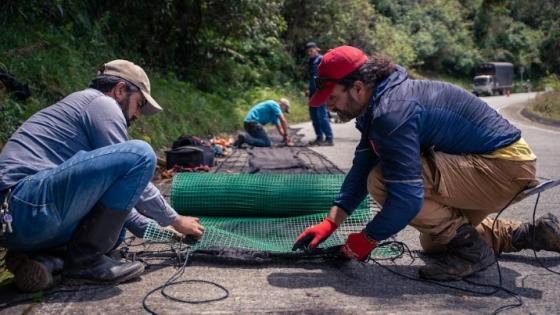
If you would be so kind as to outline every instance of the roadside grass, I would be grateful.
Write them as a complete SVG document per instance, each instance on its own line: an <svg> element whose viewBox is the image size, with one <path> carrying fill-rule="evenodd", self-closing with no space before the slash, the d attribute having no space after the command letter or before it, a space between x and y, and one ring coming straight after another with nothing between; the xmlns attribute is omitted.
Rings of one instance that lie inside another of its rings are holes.
<svg viewBox="0 0 560 315"><path fill-rule="evenodd" d="M291 101L291 111L286 117L290 123L308 120L306 97L293 86L281 87L256 87L231 97L225 97L200 91L187 83L173 78L162 78L156 75L153 79L153 95L164 109L161 113L150 117L144 117L135 123L130 132L132 138L145 140L151 144L154 148L159 149L166 147L179 137L183 135L193 135L201 137L209 137L217 135L225 136L241 129L244 116L251 107L261 101L270 99L277 100L285 96Z"/></svg>
<svg viewBox="0 0 560 315"><path fill-rule="evenodd" d="M556 121L560 123L560 91L549 91L538 95L529 105L527 109L533 114L546 119Z"/></svg>

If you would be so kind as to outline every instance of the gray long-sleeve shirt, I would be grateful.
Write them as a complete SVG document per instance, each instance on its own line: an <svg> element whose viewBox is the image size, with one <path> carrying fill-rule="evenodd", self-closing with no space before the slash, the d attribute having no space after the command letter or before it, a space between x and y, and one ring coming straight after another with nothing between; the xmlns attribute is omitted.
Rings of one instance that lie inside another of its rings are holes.
<svg viewBox="0 0 560 315"><path fill-rule="evenodd" d="M36 113L15 132L6 144L0 154L0 192L15 185L22 179L39 171L56 167L80 151L89 151L106 146L128 141L127 124L123 113L115 100L94 89L86 89L71 94L55 104ZM151 182L144 191L135 207L139 212L153 219L162 226L170 225L175 219L178 214L165 200L158 189Z"/></svg>

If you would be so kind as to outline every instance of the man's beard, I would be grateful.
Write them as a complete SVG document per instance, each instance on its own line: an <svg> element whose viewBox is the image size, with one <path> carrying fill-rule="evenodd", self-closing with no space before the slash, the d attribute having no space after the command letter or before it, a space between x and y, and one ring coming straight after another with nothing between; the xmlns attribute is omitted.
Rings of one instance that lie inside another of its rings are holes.
<svg viewBox="0 0 560 315"><path fill-rule="evenodd" d="M346 106L347 110L343 111L337 110L335 110L339 119L344 123L345 123L359 116L363 113L364 107L363 109L364 106L360 104L351 96L349 90L347 93L348 97Z"/></svg>
<svg viewBox="0 0 560 315"><path fill-rule="evenodd" d="M120 102L117 102L119 105L122 111L126 121L127 127L127 128L131 126L132 122L128 116L129 107L130 99L130 93L127 93L125 98Z"/></svg>
<svg viewBox="0 0 560 315"><path fill-rule="evenodd" d="M343 112L336 111L338 119L343 123L345 123L353 119L354 117L351 116L346 113L341 113Z"/></svg>

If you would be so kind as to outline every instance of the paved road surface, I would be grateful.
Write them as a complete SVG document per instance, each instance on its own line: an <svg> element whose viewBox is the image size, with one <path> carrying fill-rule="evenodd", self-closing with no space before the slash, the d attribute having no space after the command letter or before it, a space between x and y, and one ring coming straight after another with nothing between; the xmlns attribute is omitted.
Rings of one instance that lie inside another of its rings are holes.
<svg viewBox="0 0 560 315"><path fill-rule="evenodd" d="M304 313L309 314L385 314L389 313L418 314L438 313L453 314L489 314L500 307L517 301L503 291L491 296L475 295L403 278L378 265L352 262L342 266L315 264L250 266L226 266L195 262L186 269L185 278L209 280L219 283L229 290L230 297L222 301L206 304L184 304L168 301L156 295L149 300L150 305L160 314ZM113 288L102 288L98 290L55 295L43 303L32 308L31 313L44 314L136 314L143 313L141 299L148 290L162 284L175 270L170 267L147 273L140 282L130 283ZM560 314L560 290L560 276L551 274L542 269L532 257L533 252L525 251L515 255L506 255L499 259L504 286L518 295L524 303L523 307L507 310L506 314ZM508 104L524 102L535 95L517 94L510 97L492 97L484 99L492 106L507 115L511 121L523 130L524 137L530 144L539 158L538 172L539 176L560 178L560 130L539 127L517 115L517 107ZM341 168L348 170L359 134L351 123L333 125L336 145L332 147L322 147L315 149L324 154ZM181 297L199 299L215 297L219 292L207 285L181 285L168 291ZM416 277L417 267L423 264L422 260L403 258L394 263L383 261L383 265L411 277ZM541 196L539 212L550 211L560 214L560 188ZM528 221L531 216L533 198L511 207L504 216ZM398 240L404 241L414 250L420 249L417 239L418 235L413 229L408 228L397 235ZM539 253L544 264L560 271L559 254ZM497 283L497 269L493 267L474 279L475 282ZM309 141L313 138L310 123L299 125ZM16 307L4 312L8 314L22 313L29 305ZM485 289L460 282L450 284L480 291Z"/></svg>

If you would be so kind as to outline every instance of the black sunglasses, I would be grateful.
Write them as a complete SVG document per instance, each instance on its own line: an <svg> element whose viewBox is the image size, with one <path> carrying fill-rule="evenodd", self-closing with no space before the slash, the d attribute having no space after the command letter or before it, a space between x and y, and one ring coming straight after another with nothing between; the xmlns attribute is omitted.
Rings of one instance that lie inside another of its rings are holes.
<svg viewBox="0 0 560 315"><path fill-rule="evenodd" d="M145 97L142 102L141 100L141 102L138 107L139 109L143 109L147 104L147 100Z"/></svg>
<svg viewBox="0 0 560 315"><path fill-rule="evenodd" d="M330 82L341 84L346 86L354 82L350 79L346 77L341 79L336 79L325 77L319 77L315 76L314 79L315 85L318 90L322 90L326 88L325 83Z"/></svg>

